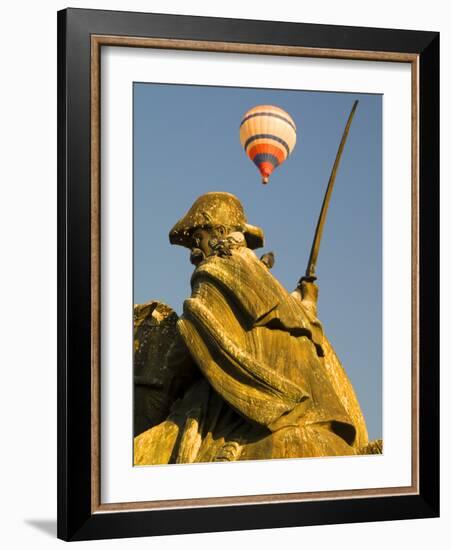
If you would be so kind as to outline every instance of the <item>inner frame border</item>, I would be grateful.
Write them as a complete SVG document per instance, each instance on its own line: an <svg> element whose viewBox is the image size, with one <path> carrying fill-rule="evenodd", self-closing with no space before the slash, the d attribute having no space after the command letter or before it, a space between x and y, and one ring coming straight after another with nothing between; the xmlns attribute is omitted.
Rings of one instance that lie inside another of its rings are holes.
<svg viewBox="0 0 451 550"><path fill-rule="evenodd" d="M351 498L380 497L420 494L419 463L419 114L419 55L409 53L335 49L224 42L136 37L92 34L91 39L91 87L90 94L91 118L91 140L90 144L91 158L91 310L91 513L123 512L137 510L155 510L212 507L236 505L262 504ZM412 132L411 139L411 167L412 171L411 194L412 219L411 224L411 270L412 284L411 293L412 315L412 380L411 395L412 399L411 450L412 477L411 486L348 490L200 498L102 504L100 497L100 283L101 276L100 255L100 215L101 193L100 156L101 155L100 122L101 46L110 46L199 51L339 59L349 59L409 63L411 67Z"/></svg>

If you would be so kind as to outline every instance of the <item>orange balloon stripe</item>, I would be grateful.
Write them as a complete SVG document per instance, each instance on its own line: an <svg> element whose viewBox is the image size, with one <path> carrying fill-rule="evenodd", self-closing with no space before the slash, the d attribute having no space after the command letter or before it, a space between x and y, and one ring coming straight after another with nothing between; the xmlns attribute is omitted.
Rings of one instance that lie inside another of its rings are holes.
<svg viewBox="0 0 451 550"><path fill-rule="evenodd" d="M260 172L262 176L266 176L266 177L271 175L274 169L274 165L268 162L262 162L258 167Z"/></svg>
<svg viewBox="0 0 451 550"><path fill-rule="evenodd" d="M252 140L245 149L246 153L253 147L259 145L271 145L284 150L285 157L285 159L288 155L284 146L278 141L274 139L268 138L257 138L259 139Z"/></svg>
<svg viewBox="0 0 451 550"><path fill-rule="evenodd" d="M250 148L247 153L250 159L254 160L255 156L258 154L266 153L274 155L281 164L286 158L286 151L274 145L270 144L259 144Z"/></svg>

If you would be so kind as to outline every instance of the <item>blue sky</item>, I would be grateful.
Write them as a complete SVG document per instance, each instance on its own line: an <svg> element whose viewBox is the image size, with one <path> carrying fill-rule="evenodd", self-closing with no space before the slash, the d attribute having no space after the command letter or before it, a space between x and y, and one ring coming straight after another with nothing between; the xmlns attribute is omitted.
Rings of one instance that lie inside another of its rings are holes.
<svg viewBox="0 0 451 550"><path fill-rule="evenodd" d="M189 262L189 250L168 244L168 232L200 194L210 191L228 191L238 196L245 208L249 223L260 226L265 230L266 245L258 254L273 250L276 262L272 272L288 290L294 289L300 276L304 274L322 201L338 146L353 100L360 99L342 159L323 236L317 267L319 291L318 315L355 388L367 422L370 438L382 437L382 96L365 94L134 83L134 303L141 303L154 299L162 300L181 314L183 300L190 295L189 282L193 267ZM250 108L259 104L275 104L290 113L297 126L297 144L291 156L274 171L268 186L263 186L257 168L244 153L239 140L239 127L242 116Z"/></svg>

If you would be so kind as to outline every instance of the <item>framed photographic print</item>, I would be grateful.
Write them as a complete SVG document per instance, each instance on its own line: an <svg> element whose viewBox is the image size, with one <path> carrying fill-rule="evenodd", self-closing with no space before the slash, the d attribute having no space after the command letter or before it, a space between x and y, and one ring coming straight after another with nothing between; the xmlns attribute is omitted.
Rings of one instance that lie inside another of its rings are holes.
<svg viewBox="0 0 451 550"><path fill-rule="evenodd" d="M438 97L439 33L90 10L68 9L58 13L59 345L58 398L58 537L75 540L431 517L439 515L438 360Z"/></svg>

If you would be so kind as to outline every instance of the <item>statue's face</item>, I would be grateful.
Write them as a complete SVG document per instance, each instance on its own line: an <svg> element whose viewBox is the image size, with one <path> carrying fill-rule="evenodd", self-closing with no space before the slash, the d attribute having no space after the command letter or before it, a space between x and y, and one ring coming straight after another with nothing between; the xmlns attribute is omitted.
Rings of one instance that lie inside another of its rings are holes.
<svg viewBox="0 0 451 550"><path fill-rule="evenodd" d="M198 229L192 234L192 239L193 243L191 249L190 261L196 266L205 259L213 255L227 256L231 255L230 250L225 240L228 235L231 234L231 229L224 226L217 225L213 228L207 229L206 228ZM235 233L234 242L235 248L239 243L239 239L237 240L238 233ZM245 237L241 234L243 242L245 243Z"/></svg>
<svg viewBox="0 0 451 550"><path fill-rule="evenodd" d="M198 229L192 234L193 244L191 250L190 261L195 265L197 265L212 253L212 250L209 243L212 236L208 230L204 229Z"/></svg>
<svg viewBox="0 0 451 550"><path fill-rule="evenodd" d="M209 242L212 236L210 231L203 229L197 229L193 234L192 238L196 248L198 248L203 251L206 256L207 256L212 252Z"/></svg>

